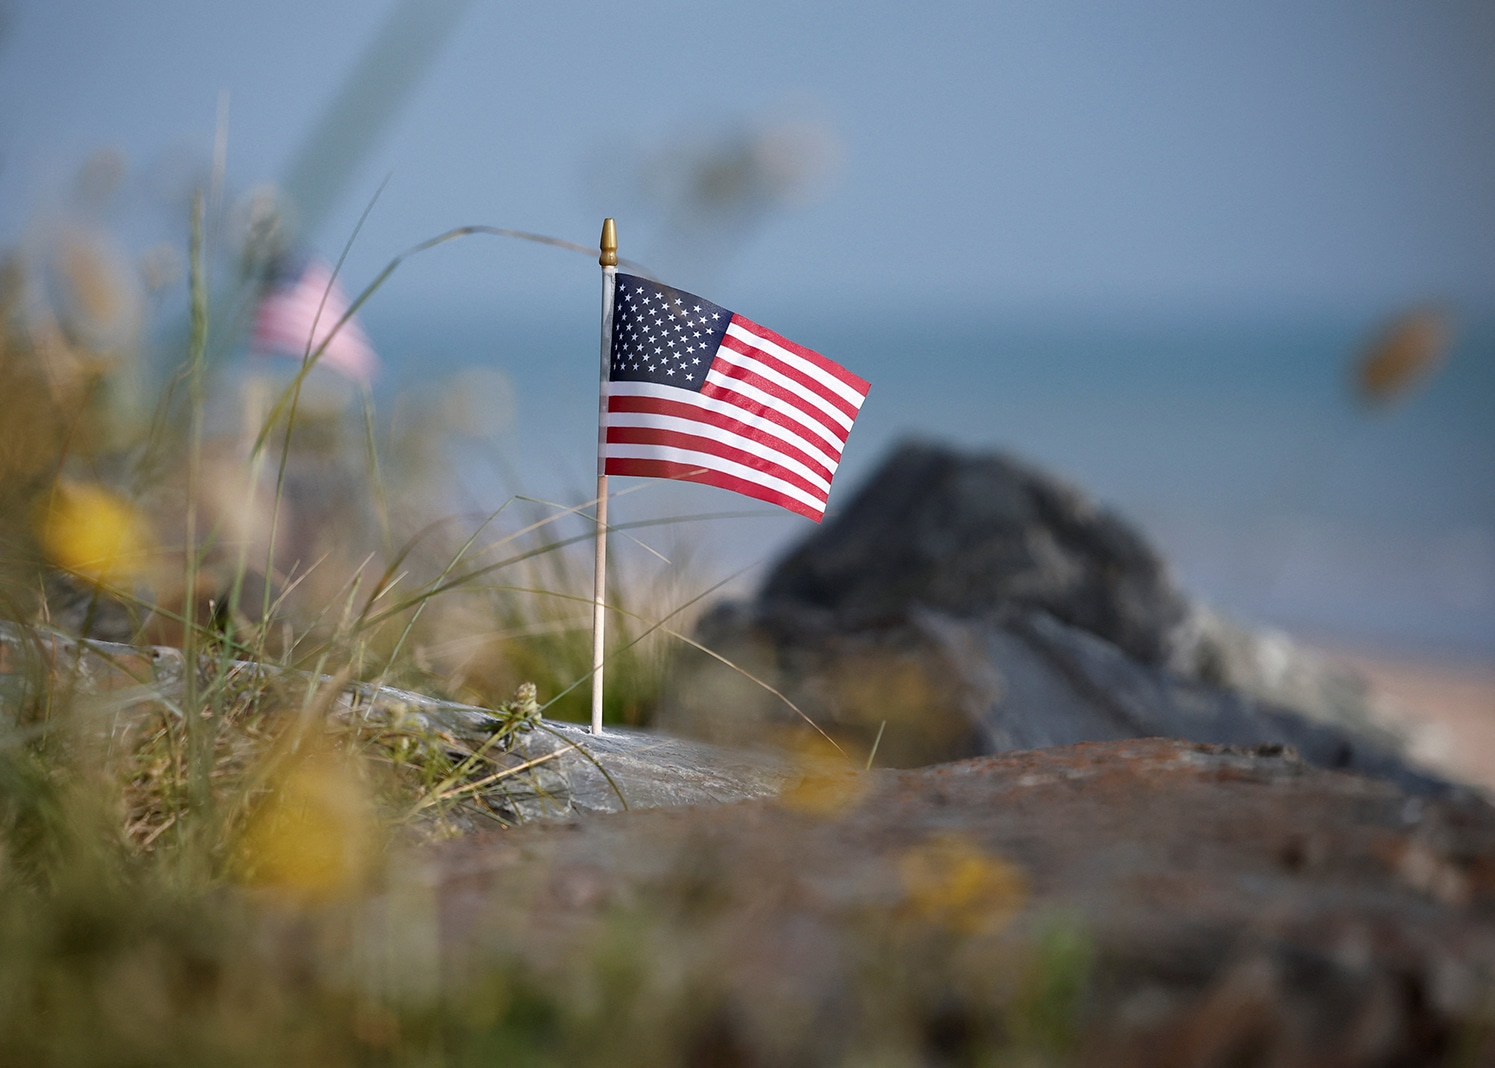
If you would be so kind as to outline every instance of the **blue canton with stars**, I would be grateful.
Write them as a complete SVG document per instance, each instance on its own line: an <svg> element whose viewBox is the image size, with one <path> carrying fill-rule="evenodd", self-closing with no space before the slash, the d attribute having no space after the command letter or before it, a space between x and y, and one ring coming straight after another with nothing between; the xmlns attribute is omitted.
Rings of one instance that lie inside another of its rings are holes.
<svg viewBox="0 0 1495 1068"><path fill-rule="evenodd" d="M610 377L614 381L643 381L700 391L732 316L732 312L692 294L630 275L618 274L615 281Z"/></svg>

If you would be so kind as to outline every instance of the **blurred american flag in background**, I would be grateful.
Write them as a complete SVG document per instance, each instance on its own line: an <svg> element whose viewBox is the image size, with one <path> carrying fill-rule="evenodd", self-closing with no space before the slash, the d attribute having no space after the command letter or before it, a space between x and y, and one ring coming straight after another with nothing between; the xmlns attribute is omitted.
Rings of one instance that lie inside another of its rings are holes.
<svg viewBox="0 0 1495 1068"><path fill-rule="evenodd" d="M258 353L284 355L300 359L316 352L323 342L327 344L317 362L359 383L370 382L379 369L379 360L366 334L354 317L339 326L350 305L328 262L314 256L294 267L277 272L256 310L251 349Z"/></svg>

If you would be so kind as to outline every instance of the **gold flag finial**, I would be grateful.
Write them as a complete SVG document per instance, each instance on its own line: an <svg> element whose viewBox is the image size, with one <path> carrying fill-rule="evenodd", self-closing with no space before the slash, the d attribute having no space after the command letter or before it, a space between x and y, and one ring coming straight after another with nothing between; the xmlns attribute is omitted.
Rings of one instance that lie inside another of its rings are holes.
<svg viewBox="0 0 1495 1068"><path fill-rule="evenodd" d="M614 267L618 265L616 228L613 218L605 218L603 225L600 246L599 264L604 267Z"/></svg>

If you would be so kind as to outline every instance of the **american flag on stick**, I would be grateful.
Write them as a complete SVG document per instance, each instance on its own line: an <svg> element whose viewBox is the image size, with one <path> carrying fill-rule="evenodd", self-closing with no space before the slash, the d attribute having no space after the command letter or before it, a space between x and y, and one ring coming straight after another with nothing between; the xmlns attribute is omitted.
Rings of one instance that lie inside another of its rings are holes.
<svg viewBox="0 0 1495 1068"><path fill-rule="evenodd" d="M255 352L280 354L301 359L328 342L317 362L357 382L370 382L379 367L379 360L366 334L354 318L337 327L349 308L349 301L336 280L331 266L323 260L311 258L297 269L285 270L272 282L256 309L252 345Z"/></svg>
<svg viewBox="0 0 1495 1068"><path fill-rule="evenodd" d="M613 296L601 474L683 479L728 489L821 520L846 439L870 384L825 357L703 298L634 275L616 274Z"/></svg>

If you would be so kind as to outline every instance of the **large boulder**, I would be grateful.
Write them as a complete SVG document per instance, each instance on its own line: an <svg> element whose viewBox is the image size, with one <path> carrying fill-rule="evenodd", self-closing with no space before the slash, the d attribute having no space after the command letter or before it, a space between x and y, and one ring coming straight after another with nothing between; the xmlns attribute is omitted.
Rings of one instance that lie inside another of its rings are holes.
<svg viewBox="0 0 1495 1068"><path fill-rule="evenodd" d="M1169 577L1163 561L1136 531L1076 489L1000 453L967 455L929 444L913 443L898 447L847 506L778 563L762 587L758 604L769 613L824 610L840 629L855 630L906 617L915 606L957 617L976 616L1000 605L1036 609L1105 639L1145 664L1168 661L1190 607Z"/></svg>
<svg viewBox="0 0 1495 1068"><path fill-rule="evenodd" d="M1142 533L1077 489L1015 459L915 442L897 447L839 514L785 555L751 601L719 604L699 623L697 639L718 656L686 652L657 720L667 730L739 745L761 736L766 725L811 719L847 746L902 768L1010 750L1134 737L1165 736L1219 744L1292 746L1313 763L1386 775L1419 790L1439 787L1403 759L1411 741L1356 679L1330 669L1280 635L1235 625L1184 595Z"/></svg>

